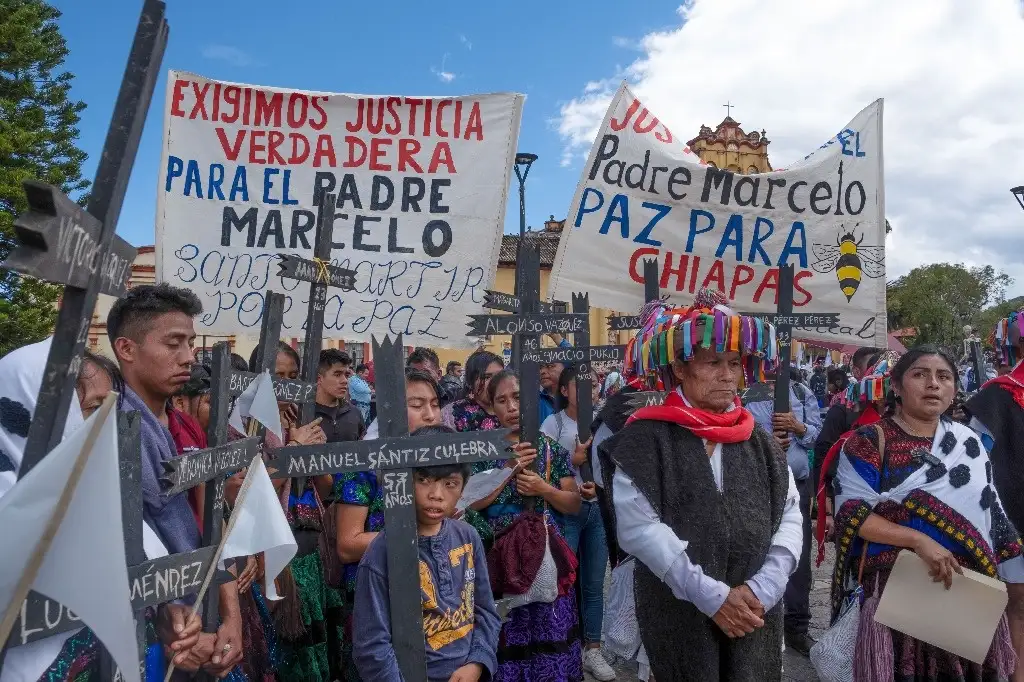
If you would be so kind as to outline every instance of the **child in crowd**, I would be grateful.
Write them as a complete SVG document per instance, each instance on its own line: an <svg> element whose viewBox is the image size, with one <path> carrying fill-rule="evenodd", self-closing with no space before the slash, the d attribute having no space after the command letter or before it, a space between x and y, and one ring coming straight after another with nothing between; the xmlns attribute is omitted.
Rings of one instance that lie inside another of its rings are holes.
<svg viewBox="0 0 1024 682"><path fill-rule="evenodd" d="M415 469L414 474L414 494L419 536L419 567L427 661L427 676L430 681L473 682L492 677L497 669L497 646L501 626L491 591L484 548L477 532L468 524L451 518L470 472L469 464L453 464ZM353 659L363 680L396 680L401 678L392 642L386 538L386 530L382 530L371 543L359 565L354 608L360 614L353 635ZM420 428L414 435L452 432L444 426Z"/></svg>

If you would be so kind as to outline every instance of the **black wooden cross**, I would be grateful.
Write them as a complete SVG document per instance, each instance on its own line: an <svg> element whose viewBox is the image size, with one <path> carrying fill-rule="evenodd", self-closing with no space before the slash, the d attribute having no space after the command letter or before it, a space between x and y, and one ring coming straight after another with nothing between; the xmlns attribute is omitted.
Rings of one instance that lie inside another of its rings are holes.
<svg viewBox="0 0 1024 682"><path fill-rule="evenodd" d="M414 502L414 468L508 458L507 429L414 437L409 436L405 394L405 362L402 338L401 334L393 340L386 336L382 344L373 338L378 409L379 439L284 448L272 464L272 477L277 478L307 477L358 471L374 471L384 492L392 642L403 678L408 682L426 682L425 642L418 565L417 523Z"/></svg>
<svg viewBox="0 0 1024 682"><path fill-rule="evenodd" d="M164 17L165 4L159 0L145 0L85 211L55 188L32 180L24 183L29 209L15 221L15 234L18 244L2 267L64 286L57 321L18 475L20 480L61 441L71 401L76 399L76 384L88 336L88 331L99 292L119 297L125 293L136 250L114 234L168 38L168 25ZM4 647L81 626L65 607L32 592L21 609L20 632L14 634Z"/></svg>
<svg viewBox="0 0 1024 682"><path fill-rule="evenodd" d="M539 255L535 247L523 244L519 251L517 270L522 293L506 307L517 307L519 312L512 315L470 315L468 336L505 334L513 336L513 350L518 350L519 356L512 356L520 384L520 441L536 444L540 428L538 402L540 394L539 367L546 362L561 362L558 355L572 353L573 349L541 349L540 334L578 334L589 326L589 315L578 312L558 312L559 306L553 304L549 313L540 313L540 276ZM542 466L539 459L534 462L535 467Z"/></svg>
<svg viewBox="0 0 1024 682"><path fill-rule="evenodd" d="M305 424L312 420L315 414L315 389L324 328L323 321L328 287L336 287L348 292L354 289L356 274L354 270L342 268L329 263L333 240L333 226L335 215L336 195L324 193L318 203L318 215L314 248L314 261L288 255L281 256L279 277L310 282L310 292L305 326L306 330L301 367L301 375L304 381L314 386L314 399L301 401L301 412L300 423Z"/></svg>
<svg viewBox="0 0 1024 682"><path fill-rule="evenodd" d="M791 346L793 341L792 333L793 327L827 327L839 324L839 313L793 313L793 300L795 267L791 265L779 266L779 284L777 310L776 314L752 313L741 313L749 316L759 318L775 326L779 357L774 388L774 412L779 413L787 413L791 411L790 391Z"/></svg>

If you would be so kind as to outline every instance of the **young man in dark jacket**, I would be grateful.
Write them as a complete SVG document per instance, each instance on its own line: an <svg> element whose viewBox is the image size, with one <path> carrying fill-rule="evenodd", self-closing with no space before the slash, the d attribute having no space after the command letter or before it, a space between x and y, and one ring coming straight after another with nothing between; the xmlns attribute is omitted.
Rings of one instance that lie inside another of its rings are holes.
<svg viewBox="0 0 1024 682"><path fill-rule="evenodd" d="M361 440L366 431L366 427L359 410L349 399L348 385L352 370L352 359L346 352L335 349L326 349L321 351L319 359L315 415L321 418L320 426L324 433L328 443Z"/></svg>

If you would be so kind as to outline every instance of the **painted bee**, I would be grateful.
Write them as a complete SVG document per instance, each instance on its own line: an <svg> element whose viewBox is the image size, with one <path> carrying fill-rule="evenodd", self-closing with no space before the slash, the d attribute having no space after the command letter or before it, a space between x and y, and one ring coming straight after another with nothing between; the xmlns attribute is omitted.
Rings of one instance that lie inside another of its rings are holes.
<svg viewBox="0 0 1024 682"><path fill-rule="evenodd" d="M835 245L812 243L813 254L818 260L811 265L814 270L822 274L835 270L841 290L849 302L858 289L863 274L872 278L885 277L885 252L883 246L862 246L863 235L858 241L852 231L838 236Z"/></svg>

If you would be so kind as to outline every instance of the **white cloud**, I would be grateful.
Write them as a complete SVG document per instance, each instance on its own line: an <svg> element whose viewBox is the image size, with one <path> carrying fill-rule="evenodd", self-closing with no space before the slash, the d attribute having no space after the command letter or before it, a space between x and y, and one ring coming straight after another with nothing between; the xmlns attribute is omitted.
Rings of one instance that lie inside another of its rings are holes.
<svg viewBox="0 0 1024 682"><path fill-rule="evenodd" d="M461 43L465 46L467 50L472 50L473 45L471 41L464 35L460 33L459 39Z"/></svg>
<svg viewBox="0 0 1024 682"><path fill-rule="evenodd" d="M431 71L442 83L449 83L456 79L456 73L445 70L445 65L449 54L445 53L442 59L442 63L440 69L431 66Z"/></svg>
<svg viewBox="0 0 1024 682"><path fill-rule="evenodd" d="M213 44L205 47L202 51L202 56L207 59L223 61L237 67L255 66L260 64L249 54L240 48L227 45Z"/></svg>
<svg viewBox="0 0 1024 682"><path fill-rule="evenodd" d="M834 134L862 108L880 96L885 98L884 134L887 214L895 230L888 240L888 277L896 277L919 265L935 262L990 263L1016 277L1011 294L1024 294L1024 216L1008 189L1024 182L1024 123L1024 25L1018 0L900 0L731 0L686 0L676 27L642 36L641 55L634 63L583 85L581 94L562 106L555 124L564 142L563 166L575 164L586 155L620 80L628 78L643 101L684 141L696 135L702 123L713 127L724 118L723 102L734 102L732 114L748 131L766 129L773 166L781 167L800 159Z"/></svg>

